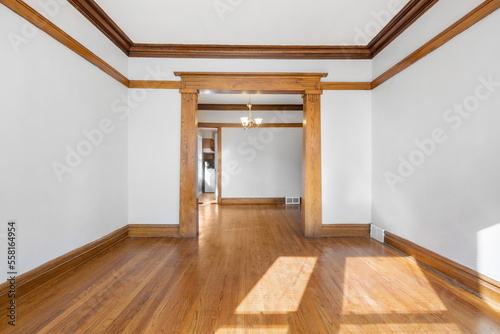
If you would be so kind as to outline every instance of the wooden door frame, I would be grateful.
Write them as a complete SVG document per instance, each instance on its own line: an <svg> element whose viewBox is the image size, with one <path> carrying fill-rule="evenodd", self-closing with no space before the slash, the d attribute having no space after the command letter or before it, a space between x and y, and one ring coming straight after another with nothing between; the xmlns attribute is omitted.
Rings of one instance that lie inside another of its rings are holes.
<svg viewBox="0 0 500 334"><path fill-rule="evenodd" d="M199 229L198 212L198 200L196 190L196 166L194 162L197 152L196 148L198 123L197 115L198 109L198 94L203 93L236 94L301 94L303 98L303 137L301 224L304 237L322 237L321 168L321 86L321 78L327 77L327 73L261 73L175 72L175 75L181 77L181 137L180 196L179 219L179 236L185 238L197 237ZM221 128L217 137L221 139ZM219 182L221 177L219 172Z"/></svg>

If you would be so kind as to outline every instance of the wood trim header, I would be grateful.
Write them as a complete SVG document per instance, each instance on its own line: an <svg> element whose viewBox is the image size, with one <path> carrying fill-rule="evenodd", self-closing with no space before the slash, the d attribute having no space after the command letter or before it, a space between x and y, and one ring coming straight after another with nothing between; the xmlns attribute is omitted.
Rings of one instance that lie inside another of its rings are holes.
<svg viewBox="0 0 500 334"><path fill-rule="evenodd" d="M303 104L252 104L252 111L303 111ZM248 111L248 106L245 104L198 104L198 110L209 111Z"/></svg>
<svg viewBox="0 0 500 334"><path fill-rule="evenodd" d="M257 73L247 72L243 73L237 72L174 72L175 75L181 77L181 85L182 89L195 89L215 93L253 93L276 94L301 94L307 90L317 90L321 89L320 79L329 75L326 73Z"/></svg>
<svg viewBox="0 0 500 334"><path fill-rule="evenodd" d="M131 47L134 44L131 40L109 16L104 11L94 0L67 0L71 4L95 26L111 41L127 55L128 55Z"/></svg>

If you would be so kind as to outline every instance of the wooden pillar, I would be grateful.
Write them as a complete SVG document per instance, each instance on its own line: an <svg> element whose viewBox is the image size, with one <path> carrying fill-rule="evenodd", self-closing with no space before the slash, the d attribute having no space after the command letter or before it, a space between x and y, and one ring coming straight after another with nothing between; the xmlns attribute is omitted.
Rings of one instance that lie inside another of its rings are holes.
<svg viewBox="0 0 500 334"><path fill-rule="evenodd" d="M197 161L198 139L197 133L198 123L197 111L198 107L198 91L191 89L180 89L181 97L181 151L180 196L179 229L179 236L183 238L193 238L198 236L198 195L196 190L197 182Z"/></svg>
<svg viewBox="0 0 500 334"><path fill-rule="evenodd" d="M302 181L302 199L301 206L302 222L301 220L302 231L305 237L322 237L322 201L321 178L321 121L320 117L321 111L321 90L306 90L303 96L303 136Z"/></svg>

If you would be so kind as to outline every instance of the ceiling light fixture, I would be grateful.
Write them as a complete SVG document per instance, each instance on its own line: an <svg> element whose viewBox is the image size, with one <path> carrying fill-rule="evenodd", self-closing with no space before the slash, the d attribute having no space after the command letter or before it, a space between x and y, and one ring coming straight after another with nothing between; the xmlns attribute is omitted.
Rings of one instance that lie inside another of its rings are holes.
<svg viewBox="0 0 500 334"><path fill-rule="evenodd" d="M240 118L242 125L243 126L245 130L254 127L259 127L262 123L263 119L261 118L256 118L255 121L252 119L251 111L252 112L251 96L249 93L249 101L247 105L249 109L249 117L242 117Z"/></svg>

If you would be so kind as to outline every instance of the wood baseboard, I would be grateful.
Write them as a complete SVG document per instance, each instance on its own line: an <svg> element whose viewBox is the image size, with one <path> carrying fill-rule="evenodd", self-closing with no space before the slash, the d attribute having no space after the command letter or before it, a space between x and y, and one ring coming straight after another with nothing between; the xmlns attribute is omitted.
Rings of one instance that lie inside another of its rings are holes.
<svg viewBox="0 0 500 334"><path fill-rule="evenodd" d="M129 237L179 237L179 225L150 224L129 224L128 227L128 233Z"/></svg>
<svg viewBox="0 0 500 334"><path fill-rule="evenodd" d="M366 237L370 236L370 224L333 224L329 225L322 225L322 237Z"/></svg>
<svg viewBox="0 0 500 334"><path fill-rule="evenodd" d="M128 238L128 226L125 226L99 239L63 255L36 268L16 277L16 301L18 302L33 292L55 280L65 274L77 268ZM2 308L0 314L6 313L6 307L2 307L9 304L8 292L10 285L8 281L0 285L0 305Z"/></svg>
<svg viewBox="0 0 500 334"><path fill-rule="evenodd" d="M385 231L385 244L390 246L401 252L406 254L412 257L418 261L462 284L481 296L487 298L500 306L500 282L496 281L473 270L415 244L407 240Z"/></svg>
<svg viewBox="0 0 500 334"><path fill-rule="evenodd" d="M221 198L221 204L224 205L250 205L267 204L271 204L276 205L285 204L285 199L284 197L282 198Z"/></svg>

